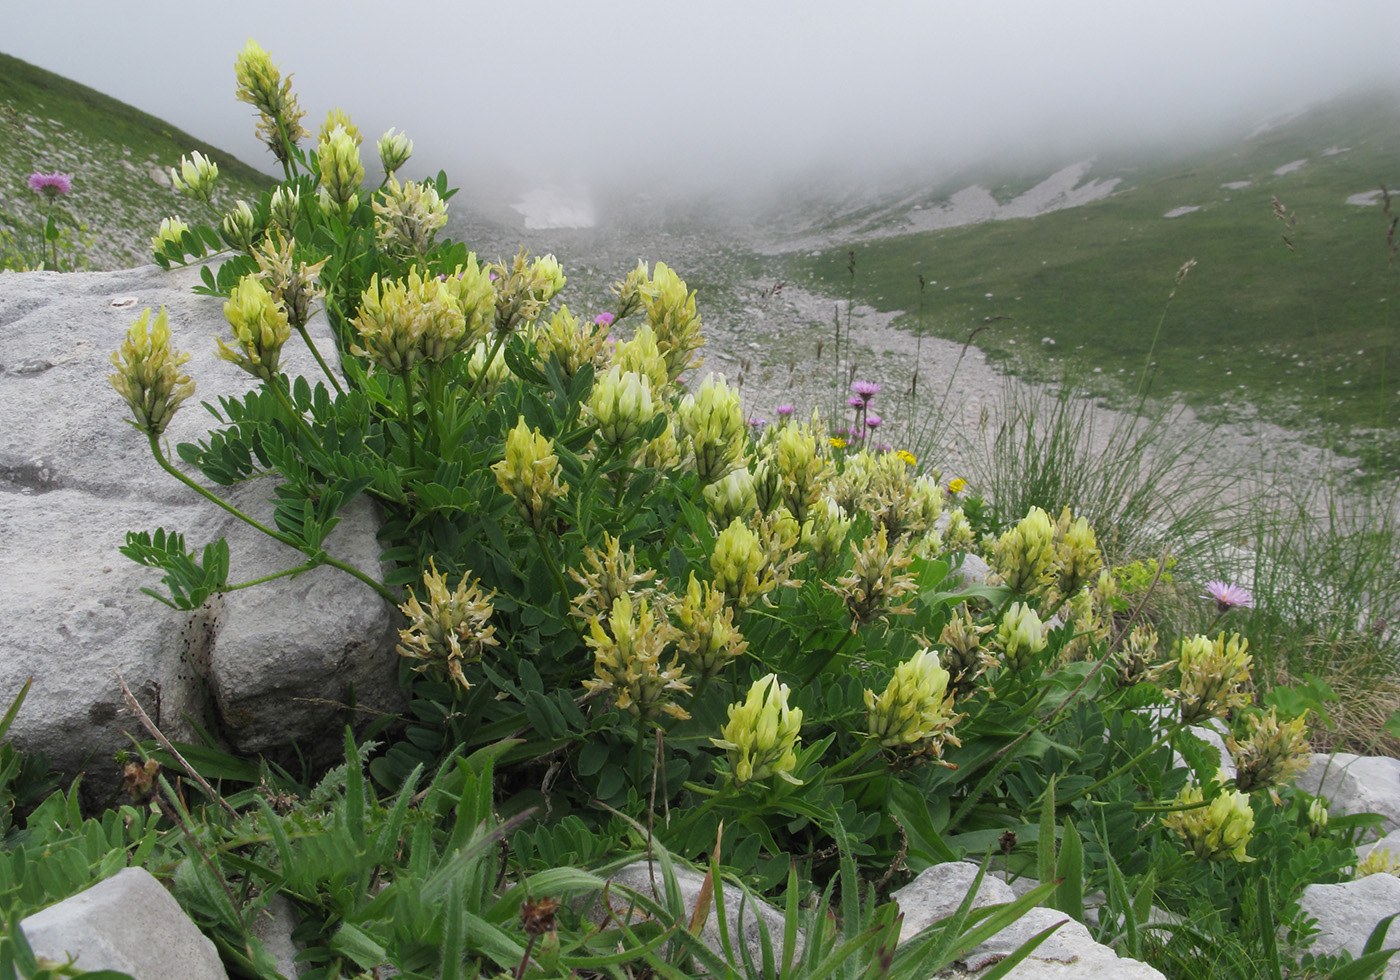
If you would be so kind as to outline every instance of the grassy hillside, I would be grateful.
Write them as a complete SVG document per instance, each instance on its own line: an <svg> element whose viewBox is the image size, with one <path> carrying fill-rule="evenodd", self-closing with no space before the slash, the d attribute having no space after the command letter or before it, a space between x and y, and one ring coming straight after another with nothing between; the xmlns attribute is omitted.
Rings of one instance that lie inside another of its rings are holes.
<svg viewBox="0 0 1400 980"><path fill-rule="evenodd" d="M127 267L148 262L148 241L162 217L177 213L190 220L195 204L171 189L166 170L194 149L216 160L221 174L215 201L227 207L240 197L248 198L272 183L271 179L223 152L143 112L82 85L0 53L0 229L13 235L15 247L32 262L42 234L42 215L37 197L24 183L31 172L57 170L75 175L73 193L61 201L59 220L77 242L89 268L99 269Z"/></svg>
<svg viewBox="0 0 1400 980"><path fill-rule="evenodd" d="M787 257L790 273L801 282L810 274L836 296L851 288L847 249L856 252L855 295L881 309L918 310L918 274L927 280L924 323L927 331L959 340L994 316L975 342L1020 371L1079 374L1105 395L1122 400L1137 393L1159 321L1167 310L1146 381L1153 395L1173 395L1236 415L1255 412L1296 427L1338 433L1341 445L1371 453L1381 450L1396 464L1396 433L1400 428L1400 300L1388 224L1400 211L1400 197L1388 217L1380 204L1347 203L1350 196L1400 185L1400 97L1391 93L1352 97L1307 113L1226 148L1175 161L1100 159L1088 177L1123 179L1108 199L1042 216L828 247ZM1167 309L1177 270L1190 258L1198 262ZM1276 196L1297 221L1289 231L1274 213ZM913 312L900 325L917 329ZM1165 217L1185 206L1198 210Z"/></svg>

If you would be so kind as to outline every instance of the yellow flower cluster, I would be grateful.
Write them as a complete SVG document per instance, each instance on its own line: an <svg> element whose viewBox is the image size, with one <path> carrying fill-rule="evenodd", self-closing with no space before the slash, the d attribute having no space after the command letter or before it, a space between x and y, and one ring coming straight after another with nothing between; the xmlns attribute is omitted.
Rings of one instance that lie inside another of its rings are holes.
<svg viewBox="0 0 1400 980"><path fill-rule="evenodd" d="M737 786L776 775L795 786L802 783L791 774L796 765L796 750L803 714L801 709L788 706L789 686L779 683L776 674L769 674L752 684L744 701L732 704L728 707L728 721L718 739L711 738L712 745L726 750L732 777Z"/></svg>
<svg viewBox="0 0 1400 980"><path fill-rule="evenodd" d="M676 693L690 693L690 688L676 656L672 656L667 666L662 667L662 660L669 645L677 638L678 632L663 615L657 616L644 598L634 602L629 595L621 595L615 599L606 625L596 616L591 621L585 642L594 652L594 677L583 682L590 695L610 693L618 707L646 722L663 713L680 720L689 719L689 713L672 700Z"/></svg>
<svg viewBox="0 0 1400 980"><path fill-rule="evenodd" d="M404 657L419 661L414 669L420 671L435 668L444 670L452 683L465 690L471 687L462 670L462 666L480 659L485 647L500 645L489 622L494 610L490 601L496 593L484 594L478 580L468 584L470 572L464 573L455 590L448 592L445 576L437 572L434 561L430 558L430 567L423 577L427 600L425 607L411 591L408 600L399 607L409 620L409 626L401 631L397 652Z"/></svg>
<svg viewBox="0 0 1400 980"><path fill-rule="evenodd" d="M402 133L398 133L392 128L383 134L377 143L377 148L382 168L387 176L392 176L403 166L412 155L414 146L413 141Z"/></svg>
<svg viewBox="0 0 1400 980"><path fill-rule="evenodd" d="M153 253L157 255L164 252L169 245L180 245L185 232L189 231L189 227L178 216L170 216L162 219L155 236L151 240Z"/></svg>
<svg viewBox="0 0 1400 980"><path fill-rule="evenodd" d="M1188 724L1207 717L1223 717L1232 710L1244 707L1251 700L1244 688L1250 681L1251 656L1247 653L1248 641L1234 633L1227 642L1222 632L1214 641L1201 635L1183 639L1180 644L1177 663L1180 674L1179 690L1171 692L1179 702L1181 722Z"/></svg>
<svg viewBox="0 0 1400 980"><path fill-rule="evenodd" d="M746 443L746 431L739 394L728 387L723 377L710 375L696 393L687 394L679 406L680 423L694 455L696 471L703 486L716 482L737 465L741 459Z"/></svg>
<svg viewBox="0 0 1400 980"><path fill-rule="evenodd" d="M553 441L543 436L538 428L531 430L520 415L517 425L507 433L504 459L491 467L502 490L514 498L518 510L526 524L537 532L544 530L555 500L562 497L569 488L567 483L560 484L560 468L557 456L553 452Z"/></svg>
<svg viewBox="0 0 1400 980"><path fill-rule="evenodd" d="M605 350L610 326L605 322L581 323L564 304L536 335L536 347L542 370L552 356L558 362L560 372L566 382L571 381L587 363L598 369L606 364Z"/></svg>
<svg viewBox="0 0 1400 980"><path fill-rule="evenodd" d="M675 272L663 263L658 262L646 288L641 291L641 300L645 308L648 326L655 332L657 344L662 353L669 380L673 381L685 371L701 367L704 361L692 355L706 343L701 335L701 323L696 311L694 291L687 291L686 285Z"/></svg>
<svg viewBox="0 0 1400 980"><path fill-rule="evenodd" d="M444 277L422 277L414 267L406 279L381 282L376 274L362 294L359 311L352 321L364 346L352 345L351 352L371 359L382 370L404 376L422 359L438 363L474 344L494 303L494 292L487 272L476 264L474 253L469 255L467 264Z"/></svg>
<svg viewBox="0 0 1400 980"><path fill-rule="evenodd" d="M916 589L914 577L905 572L912 560L903 541L897 541L891 548L885 527L881 524L860 546L850 545L854 557L851 571L828 586L843 597L851 618L851 628L853 632L861 625L877 618L883 620L890 614L906 614L912 611L910 605L898 603Z"/></svg>
<svg viewBox="0 0 1400 980"><path fill-rule="evenodd" d="M219 173L217 164L209 158L194 150L189 156L182 156L180 172L172 168L169 173L172 186L177 190L199 200L209 203Z"/></svg>
<svg viewBox="0 0 1400 980"><path fill-rule="evenodd" d="M559 263L551 253L530 262L523 247L510 263L498 262L491 267L495 275L495 329L501 333L509 333L532 325L548 303L563 289L566 279Z"/></svg>
<svg viewBox="0 0 1400 980"><path fill-rule="evenodd" d="M631 370L624 370L622 365L614 363L607 373L595 381L586 409L596 424L598 440L604 445L614 449L620 448L635 438L644 426L651 422L659 410L653 396L654 390L650 379Z"/></svg>
<svg viewBox="0 0 1400 980"><path fill-rule="evenodd" d="M1248 735L1242 743L1232 736L1227 739L1227 747L1235 763L1237 788L1247 792L1289 783L1308 766L1311 750L1307 735L1306 713L1284 723L1279 722L1276 709L1271 706L1266 713L1254 713L1247 716Z"/></svg>
<svg viewBox="0 0 1400 980"><path fill-rule="evenodd" d="M436 232L447 223L447 205L431 184L412 181L400 185L395 177L389 176L381 198L374 199L372 207L375 217L376 234L380 247L388 253L399 258L421 258L431 249Z"/></svg>
<svg viewBox="0 0 1400 980"><path fill-rule="evenodd" d="M336 213L345 218L358 206L360 188L364 178L364 169L360 158L358 134L352 134L342 125L337 125L328 133L322 133L317 152L320 182L318 195L321 207L327 214Z"/></svg>
<svg viewBox="0 0 1400 980"><path fill-rule="evenodd" d="M1208 805L1204 805L1204 793L1201 787L1189 784L1181 791L1176 803L1186 808L1163 817L1163 824L1180 835L1197 858L1205 861L1229 858L1241 863L1254 861L1246 853L1254 825L1254 816L1247 793L1223 789Z"/></svg>
<svg viewBox="0 0 1400 980"><path fill-rule="evenodd" d="M301 124L304 114L291 91L290 75L283 80L279 68L273 64L269 53L250 38L235 62L236 98L257 108L260 114L258 133L280 162L289 160L288 145L294 145L307 135Z"/></svg>
<svg viewBox="0 0 1400 980"><path fill-rule="evenodd" d="M685 594L675 611L680 633L678 645L682 659L690 668L704 677L714 677L728 663L744 653L749 646L733 623L733 609L726 604L724 592L712 584L700 582L692 571Z"/></svg>
<svg viewBox="0 0 1400 980"><path fill-rule="evenodd" d="M959 718L953 712L954 695L949 690L950 674L941 666L936 652L925 647L910 659L897 665L892 678L883 693L878 696L870 688L864 691L868 732L885 747L941 757L943 743L960 744L950 730Z"/></svg>
<svg viewBox="0 0 1400 980"><path fill-rule="evenodd" d="M610 614L615 600L624 595L645 595L651 593L650 589L639 591L638 586L653 579L657 572L653 569L637 572L636 567L635 548L629 548L625 553L621 550L619 538L605 533L604 548L602 554L590 547L584 549L584 558L588 565L588 571L570 570L570 576L584 587L584 591L572 600L571 611L573 615L585 621L595 617L605 622Z"/></svg>
<svg viewBox="0 0 1400 980"><path fill-rule="evenodd" d="M125 399L133 414L132 424L140 430L154 436L161 435L182 402L194 392L195 384L178 369L190 359L190 353L173 351L166 311L163 306L153 321L149 307L133 322L122 345L109 359L117 372L108 376L112 386Z"/></svg>
<svg viewBox="0 0 1400 980"><path fill-rule="evenodd" d="M994 637L994 646L999 656L1000 664L1010 671L1017 672L1029 668L1047 645L1044 626L1035 610L1027 604L1015 602L1005 612Z"/></svg>
<svg viewBox="0 0 1400 980"><path fill-rule="evenodd" d="M269 237L252 253L259 267L258 277L267 287L273 301L284 311L291 327L304 327L310 318L310 304L324 292L314 285L328 259L309 265L304 262L294 265L294 241L284 238L278 232L275 242Z"/></svg>
<svg viewBox="0 0 1400 980"><path fill-rule="evenodd" d="M242 276L223 309L239 349L231 348L216 338L220 358L230 361L260 380L271 381L278 373L281 348L290 337L291 329L285 309L275 301L257 275Z"/></svg>

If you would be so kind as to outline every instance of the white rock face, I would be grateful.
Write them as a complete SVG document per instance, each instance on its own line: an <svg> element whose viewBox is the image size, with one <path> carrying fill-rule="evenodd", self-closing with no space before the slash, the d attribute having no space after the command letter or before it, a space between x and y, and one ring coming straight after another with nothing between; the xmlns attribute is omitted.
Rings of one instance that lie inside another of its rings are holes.
<svg viewBox="0 0 1400 980"><path fill-rule="evenodd" d="M1364 757L1340 752L1332 755L1314 754L1310 766L1298 778L1296 785L1307 792L1324 797L1330 802L1329 812L1339 814L1378 813L1384 818L1383 833L1400 829L1400 760L1387 757Z"/></svg>
<svg viewBox="0 0 1400 980"><path fill-rule="evenodd" d="M1006 976L1023 980L1055 980L1059 978L1102 978L1116 980L1160 980L1162 973L1136 960L1120 958L1111 949L1095 942L1084 925L1053 909L1036 908L973 950L962 963L968 974L975 974L1005 959L1033 936L1056 923L1064 923ZM953 914L971 888L978 870L973 865L959 862L932 866L892 895L905 915L899 941L905 942L930 925ZM1015 900L1014 889L998 879L985 875L974 900L974 909Z"/></svg>
<svg viewBox="0 0 1400 980"><path fill-rule="evenodd" d="M89 768L89 781L117 778L110 754L129 744L122 730L146 737L123 704L115 673L121 672L149 714L173 738L189 738L184 713L220 731L237 751L256 751L300 740L304 749L328 740L338 752L344 714L325 702L344 701L352 684L358 704L389 711L400 701L390 608L373 590L340 571L325 567L216 598L195 614L172 610L138 591L159 586L159 575L117 553L128 531L180 530L190 551L225 535L231 550L230 581L241 582L298 565L303 556L229 516L164 473L152 458L144 436L124 421L128 408L108 383L109 358L144 307L167 307L175 348L193 353L185 369L198 386L164 433L167 447L204 438L215 419L198 404L248 392L254 380L216 355L213 337L229 335L219 300L192 294L198 270L165 271L152 266L117 273L0 273L0 446L0 653L0 698L6 705L30 676L33 686L11 732L20 748L44 750L66 774ZM367 500L354 500L326 544L329 553L378 575L377 516ZM270 523L273 483L266 479L216 490L252 516ZM315 379L315 362L295 337L283 353L287 372ZM311 334L332 361L329 328L318 316Z"/></svg>
<svg viewBox="0 0 1400 980"><path fill-rule="evenodd" d="M1382 873L1367 876L1358 880L1334 884L1316 884L1305 887L1300 904L1304 914L1316 918L1320 931L1310 950L1316 954L1329 954L1345 949L1355 956L1361 955L1367 940L1379 921L1400 909L1400 878ZM1393 922L1382 948L1393 947L1400 932ZM1400 964L1393 961L1383 976L1389 980L1400 976Z"/></svg>
<svg viewBox="0 0 1400 980"><path fill-rule="evenodd" d="M141 868L128 868L82 892L22 920L21 927L36 955L62 963L73 957L77 966L87 971L107 969L126 972L137 980L227 980L227 975L212 941L200 933L170 894L153 876Z"/></svg>

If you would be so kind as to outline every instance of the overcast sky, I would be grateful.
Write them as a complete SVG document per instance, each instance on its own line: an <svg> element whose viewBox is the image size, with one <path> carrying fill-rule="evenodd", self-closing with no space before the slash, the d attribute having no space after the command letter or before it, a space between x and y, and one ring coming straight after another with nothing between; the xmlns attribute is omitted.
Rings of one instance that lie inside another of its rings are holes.
<svg viewBox="0 0 1400 980"><path fill-rule="evenodd" d="M273 173L272 159L253 136L254 110L234 100L233 62L247 37L256 38L289 73L313 134L332 105L347 109L369 140L396 125L417 143L413 174L446 167L456 184L507 167L531 180L622 179L646 183L667 172L723 180L783 173L818 163L847 168L968 159L1018 146L1057 152L1104 137L1186 138L1215 122L1281 110L1364 83L1400 79L1400 0L958 0L754 0L521 2L236 0L226 3L75 0L63 3L9 3L0 28L0 50L116 96Z"/></svg>

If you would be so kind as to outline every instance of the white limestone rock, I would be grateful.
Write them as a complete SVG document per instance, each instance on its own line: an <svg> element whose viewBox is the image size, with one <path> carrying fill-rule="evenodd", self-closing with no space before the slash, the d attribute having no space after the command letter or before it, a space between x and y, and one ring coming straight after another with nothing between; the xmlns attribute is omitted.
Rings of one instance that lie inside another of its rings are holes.
<svg viewBox="0 0 1400 980"><path fill-rule="evenodd" d="M126 972L137 980L166 980L175 976L187 980L228 980L213 942L199 932L171 895L144 869L128 868L80 893L24 919L19 925L36 955L61 963L73 957L78 967L88 971L107 969Z"/></svg>
<svg viewBox="0 0 1400 980"><path fill-rule="evenodd" d="M1329 801L1329 812L1339 814L1376 813L1383 817L1382 834L1400 829L1400 759L1385 757L1368 757L1339 752L1330 755L1314 753L1308 768L1297 778L1296 786L1312 794L1324 797Z"/></svg>
<svg viewBox="0 0 1400 980"><path fill-rule="evenodd" d="M48 752L57 769L69 774L90 768L89 781L117 780L110 754L129 744L121 730L140 731L123 704L115 673L121 672L148 712L174 739L190 737L184 714L218 728L240 752L328 740L333 755L340 745L341 710L326 702L345 701L352 684L358 705L391 711L401 702L390 608L374 591L344 573L327 568L227 595L194 614L170 610L138 590L159 585L158 572L141 568L118 553L128 531L182 531L191 550L226 535L231 551L230 580L245 581L299 564L303 556L244 525L172 479L152 459L144 436L126 423L127 407L109 384L110 358L143 307L167 308L175 347L193 354L185 369L198 386L164 433L168 447L205 438L214 420L198 403L248 392L254 380L215 354L214 335L229 336L219 299L193 295L198 269L166 271L150 266L115 273L0 273L0 446L0 629L0 700L6 705L30 676L34 684L11 732L20 748ZM376 514L365 500L348 506L326 549L373 575L379 574ZM252 515L270 522L273 481L262 480L218 491ZM287 372L314 378L319 368L295 337L283 353ZM318 316L310 326L313 338L327 355L332 347L327 324Z"/></svg>
<svg viewBox="0 0 1400 980"><path fill-rule="evenodd" d="M1400 911L1400 878L1382 873L1369 875L1358 880L1333 884L1313 884L1304 889L1300 904L1303 913L1316 919L1320 931L1309 950L1315 954L1332 954L1344 949L1354 957L1361 955L1367 940L1380 920ZM1400 929L1392 923L1382 948L1393 947L1400 938ZM1383 976L1388 980L1400 977L1400 964L1393 959Z"/></svg>

